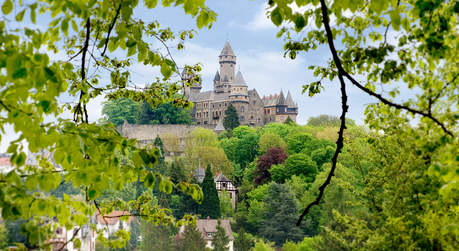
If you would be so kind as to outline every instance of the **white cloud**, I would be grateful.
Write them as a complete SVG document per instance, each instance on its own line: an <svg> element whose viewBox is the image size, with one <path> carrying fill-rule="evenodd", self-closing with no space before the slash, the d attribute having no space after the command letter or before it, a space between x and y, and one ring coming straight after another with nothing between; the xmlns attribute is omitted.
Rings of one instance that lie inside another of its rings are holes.
<svg viewBox="0 0 459 251"><path fill-rule="evenodd" d="M248 30L261 30L276 29L277 27L273 24L268 15L268 12L272 11L274 9L269 7L267 3L262 3L259 7L255 15L252 20L245 25L243 25L244 28ZM294 13L303 13L309 9L313 6L309 4L305 6L298 7L296 4L297 3L293 3L289 5ZM291 24L288 25L291 26Z"/></svg>

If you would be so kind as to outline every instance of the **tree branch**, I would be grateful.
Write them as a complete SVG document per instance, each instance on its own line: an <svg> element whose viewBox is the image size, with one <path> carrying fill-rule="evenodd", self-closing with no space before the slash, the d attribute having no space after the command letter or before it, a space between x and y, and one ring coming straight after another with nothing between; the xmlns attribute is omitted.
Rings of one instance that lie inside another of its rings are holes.
<svg viewBox="0 0 459 251"><path fill-rule="evenodd" d="M344 71L334 45L332 32L329 24L328 9L325 3L325 0L320 0L323 19L322 21L325 28L329 46L336 66L338 69L338 77L340 82L341 100L342 114L341 112L340 121L341 119L340 128L338 134L338 138L336 142L336 149L334 154L332 158L332 165L329 173L326 180L319 188L319 194L314 201L307 205L303 212L300 216L296 224L298 226L300 225L303 219L314 205L319 205L324 193L325 189L330 183L335 171L338 157L343 147L343 143L344 139L343 135L346 128L345 122L346 118L345 117L348 110L346 88L343 76Z"/></svg>
<svg viewBox="0 0 459 251"><path fill-rule="evenodd" d="M343 73L346 78L351 81L351 83L363 91L371 96L375 97L383 103L392 107L394 107L401 110L405 110L413 114L417 114L430 119L440 126L445 133L453 137L454 137L453 133L446 128L446 126L431 114L428 112L426 112L414 109L408 106L403 105L395 103L385 98L380 94L374 92L367 88L362 85L351 76L350 74L343 70Z"/></svg>
<svg viewBox="0 0 459 251"><path fill-rule="evenodd" d="M80 228L77 228L76 231L75 230L71 238L72 239L70 239L64 243L60 249L57 250L59 251L63 251L66 246L75 239L75 238L80 230Z"/></svg>
<svg viewBox="0 0 459 251"><path fill-rule="evenodd" d="M108 33L106 38L104 48L102 54L101 52L101 56L104 56L107 48L111 32L116 22L120 12L121 7L121 3L120 3L116 11L115 17L114 18L111 23L109 27Z"/></svg>

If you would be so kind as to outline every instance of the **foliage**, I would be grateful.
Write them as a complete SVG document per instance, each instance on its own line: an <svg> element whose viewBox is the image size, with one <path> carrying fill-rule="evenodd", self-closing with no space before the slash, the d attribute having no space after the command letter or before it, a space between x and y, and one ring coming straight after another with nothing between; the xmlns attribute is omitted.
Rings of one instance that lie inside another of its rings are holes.
<svg viewBox="0 0 459 251"><path fill-rule="evenodd" d="M191 86L198 78L183 81L174 77L179 69L170 54L162 54L162 48L153 46L174 41L181 49L185 40L194 36L192 31L173 32L156 21L146 22L137 18L141 1L102 0L98 1L18 1L4 0L2 6L3 18L0 22L0 112L0 131L4 131L7 124L12 125L18 137L9 144L8 151L14 169L0 175L0 206L3 220L27 219L21 228L28 239L26 249L45 249L46 240L51 239L57 225L80 226L88 223L98 209L105 215L115 208L141 213L143 219L154 223L167 222L180 224L192 219L188 217L181 221L176 221L168 211L149 203L154 199L148 194L144 193L136 200L125 202L119 199L99 201L104 191L110 189L121 190L125 185L140 180L149 190L156 184L160 191L171 193L175 185L167 178L151 170L158 157L158 149L149 147L139 148L136 140L123 138L116 130L112 123L98 124L90 122L88 111L90 101L104 96L110 101L129 98L137 102L145 101L154 106L166 102L172 102L180 106L189 107L192 103L174 95L184 86ZM197 28L210 27L217 15L205 6L204 1L172 1L162 1L163 7L176 6L196 18ZM137 63L160 69L160 73L145 88L132 84L130 65ZM82 196L64 196L59 198L48 192L55 190L62 181L71 183L76 188L82 188ZM191 195L198 201L203 197L198 186L182 183L176 186L177 190ZM116 233L117 239L103 241L109 246L115 248L123 246L130 235L123 230ZM25 165L27 150L33 153L45 153L37 158L37 165ZM157 1L145 0L142 5L149 10L156 7ZM200 65L183 66L189 72L200 71ZM65 118L68 111L74 115L72 119ZM63 95L69 102L64 104L60 102ZM36 20L47 20L42 24L36 25ZM79 242L76 238L73 244L77 248ZM58 224L53 223L48 219L55 219ZM60 61L57 53L63 57Z"/></svg>
<svg viewBox="0 0 459 251"><path fill-rule="evenodd" d="M232 130L232 135L233 137L226 139L221 140L220 144L224 150L229 159L234 163L239 165L244 170L247 164L254 160L257 155L259 137L256 129L246 126L240 126Z"/></svg>
<svg viewBox="0 0 459 251"><path fill-rule="evenodd" d="M142 240L140 244L140 250L144 251L155 250L160 250L171 251L175 250L175 242L173 238L175 231L171 226L160 225L156 225L150 224L146 222L141 222L140 227L141 225L141 232Z"/></svg>
<svg viewBox="0 0 459 251"><path fill-rule="evenodd" d="M290 241L286 241L282 247L282 251L316 251L318 243L322 240L320 236L316 236L314 237L305 237L301 242L295 243Z"/></svg>
<svg viewBox="0 0 459 251"><path fill-rule="evenodd" d="M338 117L334 116L326 115L323 114L316 117L309 117L307 125L311 126L322 127L339 127L340 125L340 120ZM347 119L346 124L349 126L354 126L355 122L351 119Z"/></svg>
<svg viewBox="0 0 459 251"><path fill-rule="evenodd" d="M226 218L228 217L232 217L234 214L233 205L229 194L226 190L222 190L219 195L221 216Z"/></svg>
<svg viewBox="0 0 459 251"><path fill-rule="evenodd" d="M280 147L285 150L287 149L287 145L284 141L278 134L270 133L265 133L260 136L259 143L259 153L262 154L266 153L269 149L277 146Z"/></svg>
<svg viewBox="0 0 459 251"><path fill-rule="evenodd" d="M109 101L105 101L103 104L102 113L106 116L108 121L112 123L116 126L123 124L125 120L131 124L136 124L136 117L140 107L138 103L130 99L125 98L121 98L121 99Z"/></svg>
<svg viewBox="0 0 459 251"><path fill-rule="evenodd" d="M192 130L189 136L186 140L185 151L185 159L190 166L194 169L203 166L211 165L213 173L214 172L224 173L226 176L231 177L233 173L232 166L226 155L224 151L220 146L218 141L217 136L214 131L207 129L198 127Z"/></svg>
<svg viewBox="0 0 459 251"><path fill-rule="evenodd" d="M252 250L253 251L275 251L274 246L275 245L271 242L265 242L261 239L257 239L255 242L254 246Z"/></svg>
<svg viewBox="0 0 459 251"><path fill-rule="evenodd" d="M297 218L298 207L293 195L285 185L273 183L268 187L268 193L265 199L263 220L260 225L259 234L268 240L276 243L276 246L280 246L287 240L297 241L303 239L303 235L301 229L295 225Z"/></svg>
<svg viewBox="0 0 459 251"><path fill-rule="evenodd" d="M0 248L3 249L7 247L8 245L8 231L4 224L2 223L0 223Z"/></svg>
<svg viewBox="0 0 459 251"><path fill-rule="evenodd" d="M457 142L457 85L459 70L456 66L458 46L457 26L458 4L453 1L387 1L379 0L361 1L290 0L286 1L268 1L270 18L275 25L294 24L289 27L283 27L277 36L286 38L285 54L294 60L299 53L306 52L328 45L332 58L323 64L308 67L318 79L303 85L303 91L312 97L326 88L325 82L339 80L341 96L341 120L335 152L330 171L317 196L305 209L300 218L307 214L311 207L320 204L325 188L329 185L337 166L338 157L344 145L343 141L347 118L349 85L376 99L377 103L371 103L365 107L366 122L370 129L412 141L413 148L423 146L427 141L432 147L426 151L418 150L420 160L429 155L427 167L420 166L420 171L432 167L430 174L417 173L418 182L434 182L437 178L443 195L426 200L422 207L427 211L412 214L421 218L414 221L419 222L449 218L450 223L454 221L457 214L448 209L448 202L451 195L448 191L457 190L457 175L452 174L458 169L449 164L458 162L452 154L446 153L437 159L430 161L430 154L436 149L445 147L447 153ZM377 240L373 247L378 243L392 243L400 249L429 249L427 244L420 244L426 240L414 233L425 229L412 221L411 217L395 217L391 223L394 229L385 224L372 224L375 228L375 232L383 231L384 241ZM441 237L432 233L430 240L431 249L447 249L450 244L446 239L452 231L447 229ZM404 193L390 195L399 198L397 206L408 207L413 197L423 199L426 195L409 190ZM415 129L411 129L410 121L416 121ZM382 236L371 235L371 241ZM380 247L376 249L392 249L396 247ZM381 187L379 191L391 191ZM400 175L397 179L403 179L405 175ZM352 228L357 231L365 229L362 225L362 229ZM406 232L412 232L406 239ZM379 173L388 172L386 168ZM391 187L396 181L388 183ZM298 9L308 6L299 11L292 11ZM407 161L413 161L407 155ZM410 236L417 236L415 241ZM355 240L356 246L361 244Z"/></svg>
<svg viewBox="0 0 459 251"><path fill-rule="evenodd" d="M201 232L197 229L195 225L187 224L184 229L183 235L178 241L178 250L189 251L206 250L206 242L202 236Z"/></svg>
<svg viewBox="0 0 459 251"><path fill-rule="evenodd" d="M278 147L274 147L274 148L269 149L264 155L260 156L257 162L257 167L254 173L254 182L257 184L262 184L267 182L271 180L271 176L269 172L269 168L270 169L272 165L281 164L287 159L287 155L282 148Z"/></svg>
<svg viewBox="0 0 459 251"><path fill-rule="evenodd" d="M221 226L221 222L222 221L218 220L216 229L217 231L213 236L212 242L213 250L218 251L225 251L229 250L228 243L229 245L229 238L226 234L225 229Z"/></svg>
<svg viewBox="0 0 459 251"><path fill-rule="evenodd" d="M254 242L253 237L249 234L245 232L243 228L241 228L241 230L237 232L236 236L235 234L234 246L234 250L239 251L250 251L253 246L254 246Z"/></svg>
<svg viewBox="0 0 459 251"><path fill-rule="evenodd" d="M191 124L191 114L189 110L181 107L174 106L171 102L160 104L156 107L152 108L150 104L145 101L140 107L139 111L137 115L136 123L139 124Z"/></svg>
<svg viewBox="0 0 459 251"><path fill-rule="evenodd" d="M317 164L308 156L304 154L298 153L297 154L293 154L288 157L285 161L285 170L287 174L288 177L293 176L291 175L303 176L307 182L313 182L317 173Z"/></svg>
<svg viewBox="0 0 459 251"><path fill-rule="evenodd" d="M232 130L240 125L239 118L239 116L234 106L230 103L226 110L225 109L225 114L223 122L223 125L226 130Z"/></svg>
<svg viewBox="0 0 459 251"><path fill-rule="evenodd" d="M405 249L411 247L426 250L434 250L440 248L446 250L453 250L457 244L454 227L451 222L457 222L458 216L451 213L451 206L457 205L458 193L449 193L449 187L442 184L440 173L435 174L435 168L446 168L454 163L447 160L451 153L450 144L442 144L432 145L440 135L428 136L420 129L407 128L405 132L399 129L392 134L372 138L371 149L371 156L373 163L364 180L366 187L363 191L361 199L368 208L368 215L364 216L360 214L352 215L341 212L334 212L335 220L323 237L324 241L331 245L347 247L362 247L369 250L388 249L399 247ZM420 142L415 140L422 135L426 141Z"/></svg>
<svg viewBox="0 0 459 251"><path fill-rule="evenodd" d="M199 208L199 213L203 219L209 217L212 219L218 219L221 217L220 204L218 193L214 179L213 173L212 173L210 165L208 165L205 172L205 176L203 181L201 185L204 197L202 202Z"/></svg>

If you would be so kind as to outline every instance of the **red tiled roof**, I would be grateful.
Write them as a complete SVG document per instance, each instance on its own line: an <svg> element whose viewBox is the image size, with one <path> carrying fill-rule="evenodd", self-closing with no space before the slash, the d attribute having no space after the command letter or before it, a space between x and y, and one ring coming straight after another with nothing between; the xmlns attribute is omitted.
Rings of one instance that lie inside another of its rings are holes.
<svg viewBox="0 0 459 251"><path fill-rule="evenodd" d="M97 222L100 224L104 224L113 225L117 223L123 215L130 215L130 212L126 211L119 211L115 210L108 215L103 215L106 217L102 217L98 212L97 215ZM133 218L132 216L129 216L128 222L126 223L130 224Z"/></svg>
<svg viewBox="0 0 459 251"><path fill-rule="evenodd" d="M0 157L0 166L11 166L10 159L9 157Z"/></svg>

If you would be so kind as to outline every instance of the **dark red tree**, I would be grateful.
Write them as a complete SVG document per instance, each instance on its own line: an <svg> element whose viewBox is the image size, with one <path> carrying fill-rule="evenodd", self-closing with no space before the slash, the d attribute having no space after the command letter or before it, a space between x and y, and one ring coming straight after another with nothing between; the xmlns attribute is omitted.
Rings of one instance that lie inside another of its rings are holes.
<svg viewBox="0 0 459 251"><path fill-rule="evenodd" d="M254 173L254 180L255 184L259 185L262 184L269 182L271 179L271 173L270 175L269 170L273 164L274 165L275 165L284 163L288 156L285 152L281 147L274 147L270 149L266 152L266 153L260 156L257 163L257 167Z"/></svg>

